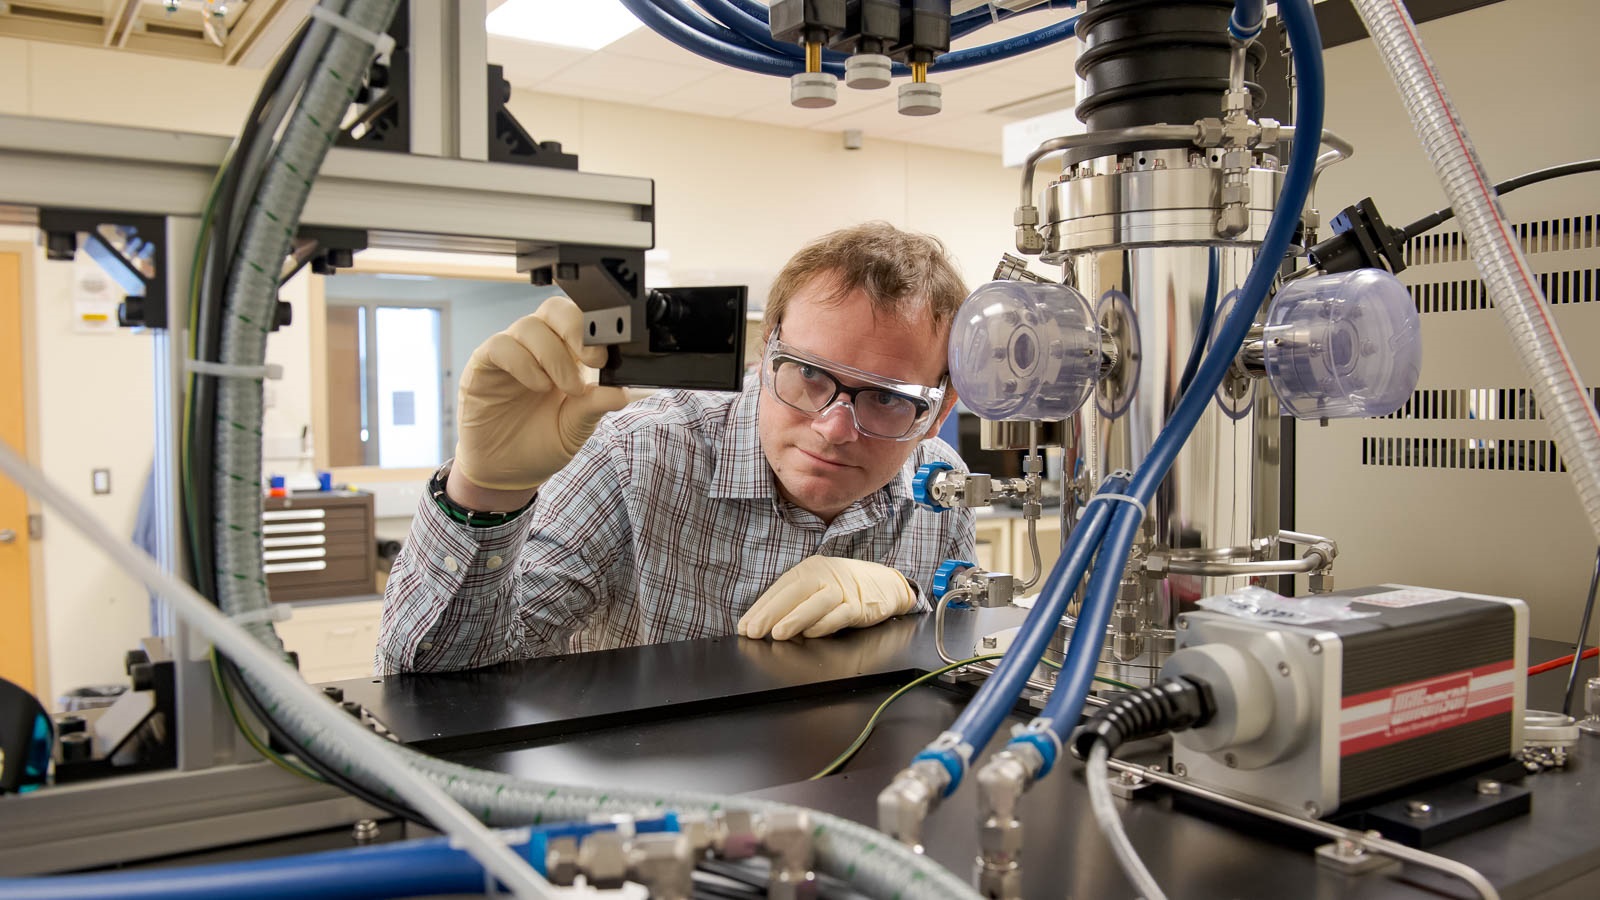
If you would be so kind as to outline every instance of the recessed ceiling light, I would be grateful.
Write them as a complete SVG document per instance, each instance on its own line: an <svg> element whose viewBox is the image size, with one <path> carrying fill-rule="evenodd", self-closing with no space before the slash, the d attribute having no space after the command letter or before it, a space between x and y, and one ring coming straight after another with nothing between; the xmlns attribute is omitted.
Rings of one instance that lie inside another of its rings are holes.
<svg viewBox="0 0 1600 900"><path fill-rule="evenodd" d="M486 20L487 33L526 41L593 50L602 48L640 27L642 23L616 0L585 0L581 3L570 0L509 0L489 13Z"/></svg>

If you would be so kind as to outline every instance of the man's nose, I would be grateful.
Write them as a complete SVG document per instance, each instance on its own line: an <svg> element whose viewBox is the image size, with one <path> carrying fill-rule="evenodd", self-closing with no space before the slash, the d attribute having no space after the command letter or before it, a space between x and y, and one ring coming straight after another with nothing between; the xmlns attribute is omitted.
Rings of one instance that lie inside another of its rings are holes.
<svg viewBox="0 0 1600 900"><path fill-rule="evenodd" d="M832 444L843 444L857 440L860 436L855 424L853 407L846 398L840 397L819 413L813 421L813 429Z"/></svg>

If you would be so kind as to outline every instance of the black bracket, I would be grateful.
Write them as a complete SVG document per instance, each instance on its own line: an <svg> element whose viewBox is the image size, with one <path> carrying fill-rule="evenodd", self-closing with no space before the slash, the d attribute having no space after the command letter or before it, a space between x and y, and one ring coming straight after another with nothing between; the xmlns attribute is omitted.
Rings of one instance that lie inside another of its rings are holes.
<svg viewBox="0 0 1600 900"><path fill-rule="evenodd" d="M125 773L173 768L177 762L176 736L178 728L174 661L162 638L148 638L140 650L129 651L124 661L132 689L120 695L111 707L56 718L62 734L57 753L55 779L58 784L95 779ZM86 729L85 719L94 725ZM70 728L67 720L77 720Z"/></svg>
<svg viewBox="0 0 1600 900"><path fill-rule="evenodd" d="M45 208L39 212L40 229L45 232L47 259L61 261L72 261L81 247L121 288L125 297L118 310L118 323L124 327L167 328L168 283L162 257L167 245L167 223L165 217L124 212ZM120 233L123 239L120 248L105 236L106 225Z"/></svg>
<svg viewBox="0 0 1600 900"><path fill-rule="evenodd" d="M336 143L340 146L410 154L412 139L409 44L409 5L402 1L387 33L396 43L387 60L374 59L356 96L357 112L355 119L344 128ZM578 156L563 152L560 142L534 140L506 107L512 92L500 65L487 65L487 105L484 111L490 161L574 170L578 169Z"/></svg>
<svg viewBox="0 0 1600 900"><path fill-rule="evenodd" d="M497 162L518 163L571 170L578 170L578 156L563 152L561 143L554 141L537 141L530 136L508 109L506 105L511 96L511 84L504 78L502 66L492 64L488 67L488 123L489 133L488 152L490 161Z"/></svg>
<svg viewBox="0 0 1600 900"><path fill-rule="evenodd" d="M1309 252L1313 263L1327 273L1346 272L1361 268L1381 268L1397 274L1406 268L1401 231L1385 224L1372 198L1366 198L1340 212L1331 223L1334 236L1312 247Z"/></svg>
<svg viewBox="0 0 1600 900"><path fill-rule="evenodd" d="M627 330L630 341L609 345L607 365L600 372L600 384L731 391L740 390L743 380L743 333L748 292L745 286L645 289L643 250L567 245L518 254L518 268L528 272L534 286L556 286L586 313L628 308L626 320L604 326ZM591 337L598 337L599 322L592 322Z"/></svg>

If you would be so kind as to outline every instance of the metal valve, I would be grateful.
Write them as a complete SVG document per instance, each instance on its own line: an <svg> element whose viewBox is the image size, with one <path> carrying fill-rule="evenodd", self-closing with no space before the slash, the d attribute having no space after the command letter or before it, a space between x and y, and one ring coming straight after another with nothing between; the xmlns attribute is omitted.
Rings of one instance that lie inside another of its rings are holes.
<svg viewBox="0 0 1600 900"><path fill-rule="evenodd" d="M946 603L958 606L974 606L992 608L1010 606L1015 593L1015 578L1009 573L989 572L968 561L951 559L945 561L937 568L930 591L936 603Z"/></svg>

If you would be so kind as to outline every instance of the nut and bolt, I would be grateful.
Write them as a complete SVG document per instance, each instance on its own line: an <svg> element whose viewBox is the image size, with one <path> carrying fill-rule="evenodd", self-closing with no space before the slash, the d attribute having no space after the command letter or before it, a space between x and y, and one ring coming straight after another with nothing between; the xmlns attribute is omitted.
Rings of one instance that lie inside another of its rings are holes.
<svg viewBox="0 0 1600 900"><path fill-rule="evenodd" d="M981 638L981 645L983 649L996 649L998 645L997 637L990 635L986 635Z"/></svg>
<svg viewBox="0 0 1600 900"><path fill-rule="evenodd" d="M1321 811L1319 805L1315 802L1309 801L1304 804L1304 810L1308 816L1314 818L1319 816Z"/></svg>
<svg viewBox="0 0 1600 900"><path fill-rule="evenodd" d="M371 819L360 819L353 825L351 835L354 842L358 844L368 844L376 840L380 835L380 829L378 823Z"/></svg>
<svg viewBox="0 0 1600 900"><path fill-rule="evenodd" d="M1482 796L1499 796L1502 792L1502 786L1501 782L1491 779L1482 779L1477 782L1476 789L1477 793Z"/></svg>
<svg viewBox="0 0 1600 900"><path fill-rule="evenodd" d="M1181 763L1176 763L1173 768L1174 774L1180 777L1186 777L1187 773L1187 768L1185 764Z"/></svg>
<svg viewBox="0 0 1600 900"><path fill-rule="evenodd" d="M1187 618L1181 617L1177 621L1177 627L1181 630L1187 630L1189 627L1189 622Z"/></svg>
<svg viewBox="0 0 1600 900"><path fill-rule="evenodd" d="M1320 642L1317 639L1313 638L1308 640L1308 650L1314 655L1318 655L1323 652L1323 648Z"/></svg>
<svg viewBox="0 0 1600 900"><path fill-rule="evenodd" d="M1433 809L1432 805L1424 801L1414 800L1406 803L1406 812L1409 817L1414 818L1427 818L1433 813Z"/></svg>
<svg viewBox="0 0 1600 900"><path fill-rule="evenodd" d="M1284 677L1287 677L1292 673L1288 662L1280 661L1277 666L1277 670L1280 675Z"/></svg>

